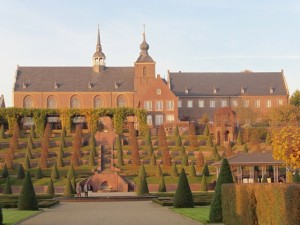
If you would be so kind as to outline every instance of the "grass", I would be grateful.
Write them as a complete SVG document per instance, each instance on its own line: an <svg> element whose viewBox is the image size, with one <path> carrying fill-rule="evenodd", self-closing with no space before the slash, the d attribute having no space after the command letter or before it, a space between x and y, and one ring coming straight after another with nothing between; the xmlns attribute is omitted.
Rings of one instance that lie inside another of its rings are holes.
<svg viewBox="0 0 300 225"><path fill-rule="evenodd" d="M207 223L208 219L209 221L209 216L210 206L201 206L203 207L187 208L171 208L173 211L182 215L190 218L196 221L203 223Z"/></svg>
<svg viewBox="0 0 300 225"><path fill-rule="evenodd" d="M25 211L13 209L2 209L3 215L3 221L4 225L11 225L21 221L27 218L37 214L41 212L39 211Z"/></svg>

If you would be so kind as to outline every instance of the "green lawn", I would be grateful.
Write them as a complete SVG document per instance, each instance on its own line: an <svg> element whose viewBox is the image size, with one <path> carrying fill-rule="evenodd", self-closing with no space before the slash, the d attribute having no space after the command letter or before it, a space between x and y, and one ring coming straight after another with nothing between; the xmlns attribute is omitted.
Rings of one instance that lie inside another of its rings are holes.
<svg viewBox="0 0 300 225"><path fill-rule="evenodd" d="M203 207L187 208L172 208L170 209L180 214L190 218L196 221L203 223L207 223L209 216L210 206L201 206Z"/></svg>
<svg viewBox="0 0 300 225"><path fill-rule="evenodd" d="M13 209L3 209L3 219L4 225L11 225L16 223L24 219L37 214L41 212L39 211L25 211Z"/></svg>

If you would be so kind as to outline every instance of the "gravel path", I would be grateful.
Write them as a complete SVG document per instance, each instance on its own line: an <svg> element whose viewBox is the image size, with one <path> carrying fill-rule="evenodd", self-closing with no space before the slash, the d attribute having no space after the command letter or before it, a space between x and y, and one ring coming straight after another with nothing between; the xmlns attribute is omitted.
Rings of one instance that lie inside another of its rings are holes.
<svg viewBox="0 0 300 225"><path fill-rule="evenodd" d="M202 224L179 215L165 207L162 207L149 201L138 201L136 202L62 202L60 205L50 209L45 209L44 212L21 223L23 225L198 225Z"/></svg>

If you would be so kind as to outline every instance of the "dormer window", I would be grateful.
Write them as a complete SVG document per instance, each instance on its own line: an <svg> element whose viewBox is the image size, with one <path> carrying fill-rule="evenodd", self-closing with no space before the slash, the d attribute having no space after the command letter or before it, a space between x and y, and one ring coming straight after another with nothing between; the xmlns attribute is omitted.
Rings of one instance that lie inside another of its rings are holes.
<svg viewBox="0 0 300 225"><path fill-rule="evenodd" d="M189 93L189 89L187 88L185 88L185 92L184 90L185 94L187 94Z"/></svg>
<svg viewBox="0 0 300 225"><path fill-rule="evenodd" d="M274 92L274 88L270 87L270 94L273 94Z"/></svg>
<svg viewBox="0 0 300 225"><path fill-rule="evenodd" d="M23 86L22 84L23 89L26 89L27 88L27 84L23 82Z"/></svg>
<svg viewBox="0 0 300 225"><path fill-rule="evenodd" d="M92 86L91 82L88 82L88 88L91 89L92 87Z"/></svg>
<svg viewBox="0 0 300 225"><path fill-rule="evenodd" d="M114 85L115 89L118 89L119 87L119 85L116 81Z"/></svg>
<svg viewBox="0 0 300 225"><path fill-rule="evenodd" d="M218 91L216 87L214 87L213 90L213 94L217 94L217 90Z"/></svg>
<svg viewBox="0 0 300 225"><path fill-rule="evenodd" d="M241 94L244 94L245 93L245 89L242 85L241 90Z"/></svg>
<svg viewBox="0 0 300 225"><path fill-rule="evenodd" d="M58 85L56 81L54 83L54 88L57 89L58 87Z"/></svg>

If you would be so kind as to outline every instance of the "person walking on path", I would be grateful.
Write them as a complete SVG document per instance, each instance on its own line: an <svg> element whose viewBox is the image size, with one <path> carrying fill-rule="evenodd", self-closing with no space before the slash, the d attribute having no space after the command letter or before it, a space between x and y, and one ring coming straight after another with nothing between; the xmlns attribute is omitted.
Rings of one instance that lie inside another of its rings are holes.
<svg viewBox="0 0 300 225"><path fill-rule="evenodd" d="M84 189L85 197L88 197L88 187L86 183L84 186Z"/></svg>
<svg viewBox="0 0 300 225"><path fill-rule="evenodd" d="M77 197L81 197L81 187L79 183L76 188L77 196Z"/></svg>

